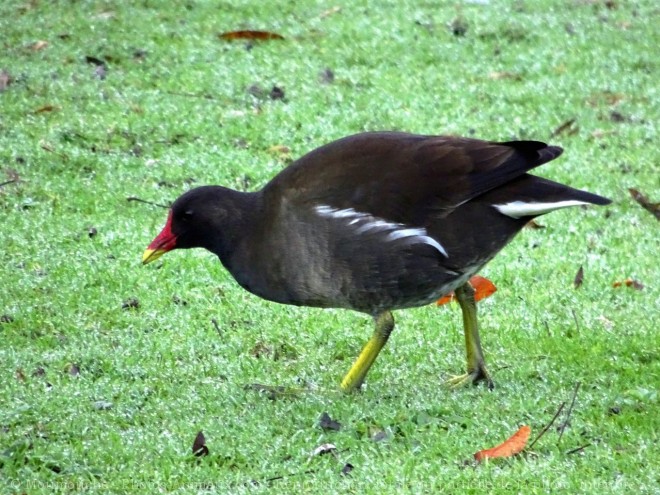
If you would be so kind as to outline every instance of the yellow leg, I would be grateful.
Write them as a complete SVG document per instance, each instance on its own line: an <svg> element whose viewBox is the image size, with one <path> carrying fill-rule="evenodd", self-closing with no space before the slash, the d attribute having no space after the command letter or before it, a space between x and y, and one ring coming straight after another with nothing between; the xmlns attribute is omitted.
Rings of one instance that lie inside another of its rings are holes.
<svg viewBox="0 0 660 495"><path fill-rule="evenodd" d="M385 311L375 316L375 329L373 335L363 348L359 356L341 382L341 389L347 392L359 389L363 382L370 368L373 364L382 348L384 347L394 327L394 320L390 311Z"/></svg>
<svg viewBox="0 0 660 495"><path fill-rule="evenodd" d="M471 383L476 384L481 381L486 381L489 389L494 388L494 384L486 370L485 363L478 330L477 312L476 303L474 297L475 292L472 286L467 282L463 285L455 290L456 298L460 306L462 311L467 359L467 373L459 376L454 377L448 381L449 385L456 387Z"/></svg>

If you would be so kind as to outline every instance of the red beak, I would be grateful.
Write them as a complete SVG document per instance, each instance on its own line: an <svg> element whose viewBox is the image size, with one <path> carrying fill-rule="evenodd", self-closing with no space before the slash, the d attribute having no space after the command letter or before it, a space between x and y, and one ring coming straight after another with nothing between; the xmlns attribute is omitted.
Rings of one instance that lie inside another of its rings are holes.
<svg viewBox="0 0 660 495"><path fill-rule="evenodd" d="M164 254L176 247L176 241L177 237L171 232L172 210L170 210L168 216L166 224L160 233L149 245L143 254L142 259L143 264L147 264L157 259Z"/></svg>

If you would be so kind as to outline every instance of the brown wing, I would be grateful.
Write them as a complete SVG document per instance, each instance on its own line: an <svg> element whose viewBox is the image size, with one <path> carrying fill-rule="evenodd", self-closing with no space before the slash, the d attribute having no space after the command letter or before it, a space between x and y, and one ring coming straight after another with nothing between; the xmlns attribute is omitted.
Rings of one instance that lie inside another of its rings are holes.
<svg viewBox="0 0 660 495"><path fill-rule="evenodd" d="M339 209L352 209L391 221L414 225L423 223L430 213L437 215L446 214L461 204L522 175L528 170L548 161L562 153L560 148L547 146L543 143L532 141L496 143L472 139L442 136L426 136L389 132L359 134L338 140L314 150L293 163L272 180L264 189L265 197L275 200L282 198L294 205L325 205Z"/></svg>

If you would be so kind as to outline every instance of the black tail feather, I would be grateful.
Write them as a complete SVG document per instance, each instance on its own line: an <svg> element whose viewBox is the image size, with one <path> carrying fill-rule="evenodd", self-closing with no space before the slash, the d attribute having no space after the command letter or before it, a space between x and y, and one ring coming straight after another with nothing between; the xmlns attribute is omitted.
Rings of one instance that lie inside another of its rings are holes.
<svg viewBox="0 0 660 495"><path fill-rule="evenodd" d="M512 183L508 191L515 193L515 199L519 201L537 202L535 201L556 202L574 200L597 205L606 205L611 203L611 200L602 196L572 187L547 179L528 174L526 174Z"/></svg>

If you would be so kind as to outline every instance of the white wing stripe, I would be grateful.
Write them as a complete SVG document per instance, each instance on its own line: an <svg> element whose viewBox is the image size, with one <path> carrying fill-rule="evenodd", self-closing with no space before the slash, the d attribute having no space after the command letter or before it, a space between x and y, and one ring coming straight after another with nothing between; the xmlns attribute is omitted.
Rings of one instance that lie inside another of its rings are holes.
<svg viewBox="0 0 660 495"><path fill-rule="evenodd" d="M591 204L586 202L575 200L568 200L564 201L540 203L531 203L520 201L516 201L492 206L504 215L517 219L526 216L535 216L544 214L561 208Z"/></svg>
<svg viewBox="0 0 660 495"><path fill-rule="evenodd" d="M409 237L417 237L420 242L430 245L439 251L443 256L448 257L447 253L443 246L434 239L427 235L425 228L408 228L391 231L388 235L388 240L394 240Z"/></svg>
<svg viewBox="0 0 660 495"><path fill-rule="evenodd" d="M348 226L356 226L355 234L362 234L373 231L389 231L386 237L386 241L395 241L399 239L410 238L415 238L416 242L427 244L434 248L444 256L448 258L448 253L440 243L428 235L426 229L422 228L414 228L408 227L403 224L387 221L362 212L358 212L351 208L345 209L338 209L325 205L319 205L315 207L315 211L322 216L327 218L344 219L350 219Z"/></svg>
<svg viewBox="0 0 660 495"><path fill-rule="evenodd" d="M441 244L436 241L436 240L429 236L421 236L420 239L423 243L430 245L438 250L441 254L447 258L449 257L447 252Z"/></svg>

